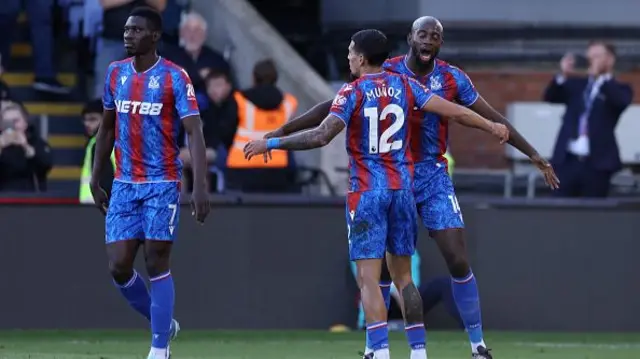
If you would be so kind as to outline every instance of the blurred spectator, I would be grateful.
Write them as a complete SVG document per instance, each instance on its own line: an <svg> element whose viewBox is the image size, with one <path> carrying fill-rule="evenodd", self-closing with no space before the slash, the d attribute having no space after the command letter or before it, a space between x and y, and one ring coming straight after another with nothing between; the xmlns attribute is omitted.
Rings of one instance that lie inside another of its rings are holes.
<svg viewBox="0 0 640 359"><path fill-rule="evenodd" d="M234 97L238 107L238 113L239 125L227 159L227 169L226 178L227 188L239 190L246 192L284 192L299 191L296 187L296 174L293 155L286 151L277 150L271 152L271 160L265 163L261 155L248 161L244 158L243 147L248 141L263 138L264 134L278 128L288 121L297 109L297 99L292 95L281 91L276 85L278 74L275 64L270 60L265 60L257 63L253 69L254 84L252 88L240 92L236 90Z"/></svg>
<svg viewBox="0 0 640 359"><path fill-rule="evenodd" d="M212 49L205 44L206 38L207 24L204 18L196 13L192 12L183 16L180 26L179 32L180 40L180 47L172 46L165 46L163 53L165 57L174 62L185 69L191 78L198 97L199 104L203 104L206 100L206 92L204 80L211 71L231 73L231 67L221 54Z"/></svg>
<svg viewBox="0 0 640 359"><path fill-rule="evenodd" d="M94 162L96 140L95 136L102 120L103 105L101 100L97 99L86 103L82 112L82 118L88 140L85 150L85 155L82 168L79 192L79 199L80 203L94 203L90 188L91 175ZM111 155L111 164L106 166L101 170L100 186L106 191L108 196L110 196L112 184L114 178L115 166L115 154Z"/></svg>
<svg viewBox="0 0 640 359"><path fill-rule="evenodd" d="M9 86L3 81L0 79L0 101L7 101L11 99L11 94ZM0 52L0 77L1 77L4 72L4 68L2 66L2 55Z"/></svg>
<svg viewBox="0 0 640 359"><path fill-rule="evenodd" d="M230 150L238 127L238 106L232 93L233 89L231 79L228 73L216 70L212 70L205 80L206 89L208 100L208 105L202 109L202 117L205 123L205 135L209 137L214 148L218 148L226 153ZM226 161L226 154L223 159Z"/></svg>
<svg viewBox="0 0 640 359"><path fill-rule="evenodd" d="M201 116L203 123L203 129L207 151L207 159L212 172L209 178L211 191L222 191L218 184L226 162L228 152L232 144L238 125L238 111L236 102L232 95L232 86L228 73L212 70L205 80L207 92L207 101L201 108ZM188 192L192 173L190 152L186 143L181 147L180 155L183 165L184 177L186 181L182 188ZM184 139L185 135L183 130L179 138Z"/></svg>
<svg viewBox="0 0 640 359"><path fill-rule="evenodd" d="M179 28L183 12L187 7L189 0L167 0L167 4L166 7L162 13L163 25L163 33L162 40L163 44L167 44L175 46L179 45Z"/></svg>
<svg viewBox="0 0 640 359"><path fill-rule="evenodd" d="M63 86L56 80L53 60L53 47L54 47L52 22L54 0L24 0L31 33L30 38L33 52L35 79L33 85L34 89L43 91L62 94L67 93L71 90ZM17 19L23 4L22 0L3 0L0 9L0 52L2 56L2 64L7 67L11 54L11 47L14 31L17 26Z"/></svg>
<svg viewBox="0 0 640 359"><path fill-rule="evenodd" d="M95 75L94 94L95 99L102 97L107 68L111 62L123 59L127 56L123 44L123 36L124 26L131 11L138 6L149 6L161 12L164 10L167 4L167 0L99 0L103 9L102 26L102 32L97 41L96 48L96 54L94 71Z"/></svg>
<svg viewBox="0 0 640 359"><path fill-rule="evenodd" d="M28 122L28 114L23 106L13 103L4 107L0 113L1 118L0 149L0 191L46 191L47 183L47 175L52 166L52 157L50 148L46 141L40 138L33 127Z"/></svg>
<svg viewBox="0 0 640 359"><path fill-rule="evenodd" d="M606 197L609 191L611 176L622 168L618 147L614 131L621 115L632 101L633 93L630 86L616 80L613 76L616 54L615 48L610 44L598 41L590 43L586 55L589 65L587 76L575 74L575 56L567 53L560 62L561 72L548 86L544 95L544 101L566 105L566 110L556 144L552 160L553 165L556 169L561 183L560 189L556 193L563 197Z"/></svg>

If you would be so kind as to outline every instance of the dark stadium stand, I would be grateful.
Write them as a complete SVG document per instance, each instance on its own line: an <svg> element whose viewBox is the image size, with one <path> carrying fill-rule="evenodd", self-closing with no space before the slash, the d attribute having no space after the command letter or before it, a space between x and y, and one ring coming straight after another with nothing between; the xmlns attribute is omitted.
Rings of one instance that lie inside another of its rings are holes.
<svg viewBox="0 0 640 359"><path fill-rule="evenodd" d="M640 27L569 27L496 24L457 24L445 23L446 46L442 49L441 58L454 63L480 67L489 65L493 67L502 65L518 67L535 67L536 69L555 68L560 57L569 51L582 54L585 46L591 39L606 39L615 44L618 51L618 69L629 70L637 67L640 62ZM372 23L370 24L332 24L316 42L318 47L330 54L328 68L336 67L339 73L343 73L347 67L346 59L344 53L352 33L360 29L369 27L382 29L396 46L396 51L400 53L406 49L406 36L411 26L407 23L390 23L382 24Z"/></svg>
<svg viewBox="0 0 640 359"><path fill-rule="evenodd" d="M49 175L48 188L50 192L76 193L77 189L85 142L82 123L79 118L85 96L80 89L79 82L79 74L76 57L75 44L70 44L68 40L60 40L60 36L56 41L56 61L58 72L58 80L64 85L73 88L72 94L62 96L41 93L32 89L34 75L32 71L33 66L32 51L27 17L21 13L15 35L15 40L11 50L11 61L2 78L10 88L13 100L21 102L25 105L32 118L32 122L45 137L53 149L54 167Z"/></svg>

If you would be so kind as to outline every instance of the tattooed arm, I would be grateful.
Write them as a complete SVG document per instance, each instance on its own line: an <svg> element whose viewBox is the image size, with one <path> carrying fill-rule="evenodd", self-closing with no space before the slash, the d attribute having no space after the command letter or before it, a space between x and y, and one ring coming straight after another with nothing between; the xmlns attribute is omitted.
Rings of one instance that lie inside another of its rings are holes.
<svg viewBox="0 0 640 359"><path fill-rule="evenodd" d="M303 150L326 146L336 135L342 131L346 124L340 119L331 115L326 117L320 125L314 129L309 130L301 133L280 138L279 149L298 150Z"/></svg>
<svg viewBox="0 0 640 359"><path fill-rule="evenodd" d="M332 99L318 104L303 114L287 122L281 127L274 131L267 133L264 138L282 137L296 132L312 128L316 126L319 126L329 113L332 103Z"/></svg>
<svg viewBox="0 0 640 359"><path fill-rule="evenodd" d="M254 156L261 154L273 149L290 150L306 150L326 146L339 133L345 128L345 122L341 119L333 115L328 115L319 126L313 129L297 133L289 136L272 138L265 140L250 141L244 148L245 158L250 159Z"/></svg>

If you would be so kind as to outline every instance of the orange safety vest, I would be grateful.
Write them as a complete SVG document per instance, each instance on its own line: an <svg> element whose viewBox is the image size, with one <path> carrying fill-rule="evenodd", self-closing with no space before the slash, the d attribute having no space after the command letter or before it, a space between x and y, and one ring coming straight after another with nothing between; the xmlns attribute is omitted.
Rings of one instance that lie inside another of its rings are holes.
<svg viewBox="0 0 640 359"><path fill-rule="evenodd" d="M280 106L274 110L264 110L257 107L243 96L240 92L235 92L234 97L237 103L238 109L238 118L239 122L235 137L227 158L227 168L280 168L287 167L288 163L288 158L287 151L281 150L273 150L271 154L271 159L265 164L262 156L255 156L250 160L246 160L244 156L243 148L249 141L262 139L266 133L273 131L277 129L286 123L297 109L297 101L295 97L289 94L284 94L284 98Z"/></svg>

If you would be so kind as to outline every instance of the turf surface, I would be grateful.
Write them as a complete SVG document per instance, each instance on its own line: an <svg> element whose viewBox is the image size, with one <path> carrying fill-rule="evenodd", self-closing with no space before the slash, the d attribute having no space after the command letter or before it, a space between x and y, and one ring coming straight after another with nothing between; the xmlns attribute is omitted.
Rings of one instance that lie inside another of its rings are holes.
<svg viewBox="0 0 640 359"><path fill-rule="evenodd" d="M173 359L250 359L359 359L358 352L363 347L363 333L337 333L302 331L280 332L221 332L183 331L173 345ZM141 331L0 331L0 359L123 359L146 358L149 342L148 334ZM503 333L493 332L487 334L487 342L494 350L496 359L640 359L640 334L555 334ZM463 332L430 332L428 346L430 359L447 359L470 358L470 349ZM391 352L393 358L408 358L407 346L402 333L392 333Z"/></svg>

